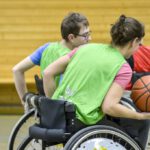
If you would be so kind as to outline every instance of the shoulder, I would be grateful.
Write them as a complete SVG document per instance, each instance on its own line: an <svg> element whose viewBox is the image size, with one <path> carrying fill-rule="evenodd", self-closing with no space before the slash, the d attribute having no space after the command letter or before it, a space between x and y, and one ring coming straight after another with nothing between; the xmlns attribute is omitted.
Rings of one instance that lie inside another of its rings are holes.
<svg viewBox="0 0 150 150"><path fill-rule="evenodd" d="M34 64L39 65L40 64L40 60L43 52L47 49L48 46L50 46L50 43L47 43L43 45L36 49L29 57Z"/></svg>

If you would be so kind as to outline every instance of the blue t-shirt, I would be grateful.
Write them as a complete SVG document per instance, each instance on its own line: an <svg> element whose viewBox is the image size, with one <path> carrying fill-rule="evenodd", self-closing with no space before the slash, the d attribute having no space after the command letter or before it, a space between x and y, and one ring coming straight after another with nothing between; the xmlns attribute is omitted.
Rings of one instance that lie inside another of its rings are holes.
<svg viewBox="0 0 150 150"><path fill-rule="evenodd" d="M35 65L39 65L40 67L40 63L42 55L42 52L43 54L44 50L46 50L46 49L50 44L51 43L47 43L37 49L36 50L35 52L34 52L29 56L31 60ZM63 76L64 75L60 75L60 79L59 84L60 86Z"/></svg>
<svg viewBox="0 0 150 150"><path fill-rule="evenodd" d="M50 44L51 43L47 43L43 45L38 48L29 56L32 62L36 65L40 66L40 62L41 60L42 54ZM60 75L60 79L59 83L60 85L63 77L63 76L64 75Z"/></svg>
<svg viewBox="0 0 150 150"><path fill-rule="evenodd" d="M40 61L42 56L43 51L46 50L46 49L49 45L51 43L47 43L37 49L36 50L35 52L34 52L29 56L32 62L36 65L40 65Z"/></svg>

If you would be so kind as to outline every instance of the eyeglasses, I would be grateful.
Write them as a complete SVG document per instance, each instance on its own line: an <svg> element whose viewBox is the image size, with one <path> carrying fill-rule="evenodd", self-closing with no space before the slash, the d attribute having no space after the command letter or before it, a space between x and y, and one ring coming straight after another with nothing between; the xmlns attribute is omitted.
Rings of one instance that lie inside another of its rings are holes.
<svg viewBox="0 0 150 150"><path fill-rule="evenodd" d="M91 31L81 34L76 34L77 36L81 36L82 37L87 38L91 35Z"/></svg>

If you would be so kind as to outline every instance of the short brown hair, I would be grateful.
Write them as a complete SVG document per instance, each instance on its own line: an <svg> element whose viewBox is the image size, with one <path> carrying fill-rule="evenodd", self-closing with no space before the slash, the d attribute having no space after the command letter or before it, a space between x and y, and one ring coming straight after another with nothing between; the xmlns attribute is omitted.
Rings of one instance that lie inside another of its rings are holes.
<svg viewBox="0 0 150 150"><path fill-rule="evenodd" d="M86 25L84 26L89 26L89 23L86 17L83 15L79 13L71 12L73 13L69 13L63 20L61 24L61 32L62 38L66 40L67 42L68 40L68 36L69 34L73 34L75 35L79 34L81 26L81 24Z"/></svg>

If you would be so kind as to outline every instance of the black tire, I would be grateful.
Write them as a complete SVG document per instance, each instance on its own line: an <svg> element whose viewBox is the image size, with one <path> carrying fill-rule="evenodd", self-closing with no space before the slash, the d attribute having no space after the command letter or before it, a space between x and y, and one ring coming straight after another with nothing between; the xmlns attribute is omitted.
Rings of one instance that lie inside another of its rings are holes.
<svg viewBox="0 0 150 150"><path fill-rule="evenodd" d="M34 119L34 117L35 109L31 109L28 113L23 115L18 121L15 125L9 137L8 146L8 150L18 150L21 146L21 148L27 145L29 145L32 140L36 140L35 139L31 139L29 136L28 131L29 133L29 127L34 124L35 124L37 120ZM23 134L21 133L22 134L21 137L17 135L19 135L19 133L23 130L24 133ZM55 148L55 150L58 149L56 150L60 150L59 148ZM34 122L31 121L35 120L34 121ZM20 145L24 144L23 145L23 146Z"/></svg>
<svg viewBox="0 0 150 150"><path fill-rule="evenodd" d="M27 136L18 147L17 150L25 150L25 149L29 143L34 139L29 136ZM33 148L33 150L34 150L34 149Z"/></svg>
<svg viewBox="0 0 150 150"><path fill-rule="evenodd" d="M34 116L35 109L31 109L28 113L23 115L18 121L15 125L9 137L8 146L8 150L16 150L24 138L25 137L28 135L28 127L32 125L32 123L31 119L35 119L33 118ZM23 137L18 137L20 132L21 132L21 128L22 130L23 128L25 133L22 133ZM35 121L34 122L35 124Z"/></svg>
<svg viewBox="0 0 150 150"><path fill-rule="evenodd" d="M96 125L94 126L88 127L79 131L69 139L64 148L64 150L80 150L93 149L95 148L96 150L95 144L98 143L99 145L98 144L99 149L101 148L105 149L118 150L141 150L141 149L137 143L129 136L123 132L113 127L106 126L100 125Z"/></svg>

